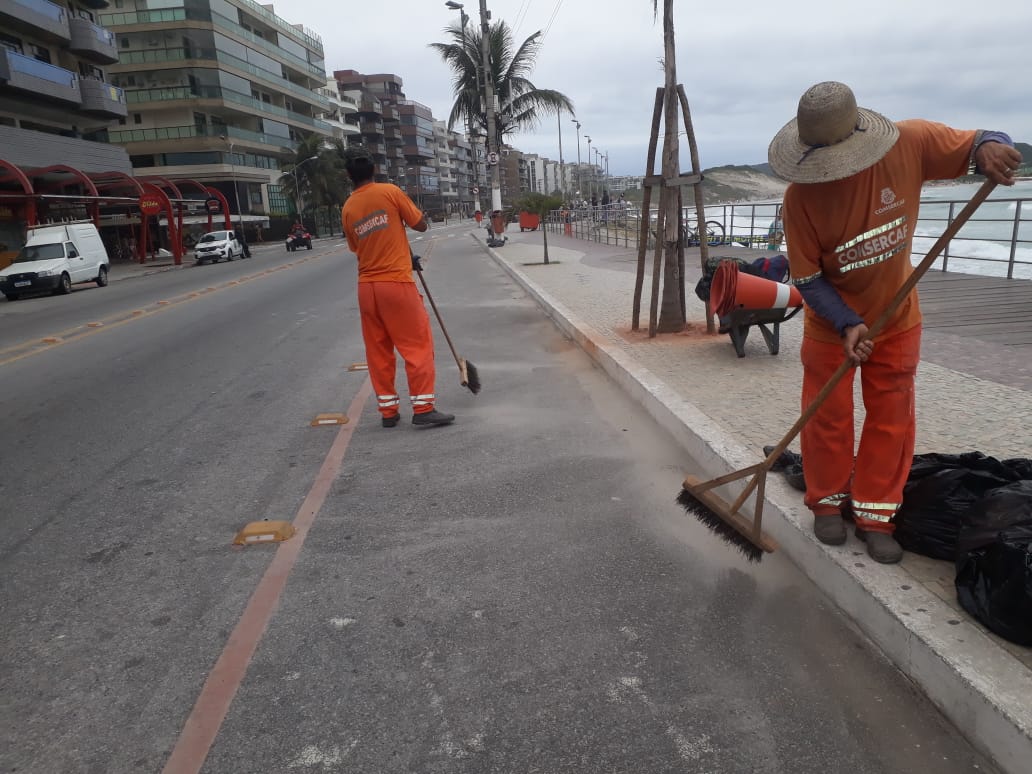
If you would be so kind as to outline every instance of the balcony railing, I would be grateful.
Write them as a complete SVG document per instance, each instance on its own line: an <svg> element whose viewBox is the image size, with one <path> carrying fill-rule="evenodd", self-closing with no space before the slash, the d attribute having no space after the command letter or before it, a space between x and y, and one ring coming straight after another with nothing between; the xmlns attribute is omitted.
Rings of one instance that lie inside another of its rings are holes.
<svg viewBox="0 0 1032 774"><path fill-rule="evenodd" d="M206 137L218 138L224 135L231 138L247 141L280 149L295 151L299 143L288 138L248 130L229 126L212 127L178 126L142 129L108 130L109 143L124 144L143 142L159 142Z"/></svg>
<svg viewBox="0 0 1032 774"><path fill-rule="evenodd" d="M109 30L95 24L87 19L76 17L71 19L69 23L70 35L70 50L106 64L117 62L119 58L114 33Z"/></svg>
<svg viewBox="0 0 1032 774"><path fill-rule="evenodd" d="M91 78L80 79L80 88L82 99L82 110L108 117L126 117L128 112L124 91L120 88L106 82Z"/></svg>
<svg viewBox="0 0 1032 774"><path fill-rule="evenodd" d="M107 13L99 15L99 21L106 27L177 21L187 20L187 11L183 8L168 8L142 11L120 13Z"/></svg>
<svg viewBox="0 0 1032 774"><path fill-rule="evenodd" d="M81 105L82 99L77 75L70 71L0 47L0 79L7 81L8 86L35 93L40 96L53 98Z"/></svg>
<svg viewBox="0 0 1032 774"><path fill-rule="evenodd" d="M279 17L275 14L252 0L239 0L251 13L269 22L274 26L290 35L298 37L322 56L323 52L323 45L321 37L313 31L301 25L297 26L292 25Z"/></svg>
<svg viewBox="0 0 1032 774"><path fill-rule="evenodd" d="M200 60L217 61L245 72L280 90L293 94L307 100L323 110L327 110L330 104L328 99L314 91L295 84L287 79L249 63L237 57L215 49L179 47L121 52L119 64L132 65Z"/></svg>
<svg viewBox="0 0 1032 774"><path fill-rule="evenodd" d="M245 106L258 111L294 121L322 131L328 134L332 131L330 126L324 121L277 106L234 91L213 86L174 86L172 87L137 89L126 92L127 101L131 104L138 104L159 101L207 99L219 99L232 103Z"/></svg>
<svg viewBox="0 0 1032 774"><path fill-rule="evenodd" d="M22 25L27 25L63 41L69 40L69 29L67 13L66 9L47 0L0 0L0 14L20 21Z"/></svg>
<svg viewBox="0 0 1032 774"><path fill-rule="evenodd" d="M287 61L293 65L318 77L324 85L326 76L324 67L317 66L287 51L274 43L245 30L237 22L215 12L211 12L211 21L216 25L254 44L268 52L274 59Z"/></svg>

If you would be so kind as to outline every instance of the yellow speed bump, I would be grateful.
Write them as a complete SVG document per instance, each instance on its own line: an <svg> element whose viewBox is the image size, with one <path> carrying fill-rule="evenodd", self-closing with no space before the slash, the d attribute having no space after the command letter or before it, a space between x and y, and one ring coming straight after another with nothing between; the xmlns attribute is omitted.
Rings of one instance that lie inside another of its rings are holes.
<svg viewBox="0 0 1032 774"><path fill-rule="evenodd" d="M102 322L91 322L87 324L87 327L92 328L96 328L103 327L104 323Z"/></svg>
<svg viewBox="0 0 1032 774"><path fill-rule="evenodd" d="M361 362L356 362L348 366L348 371L359 371L368 370L368 366L367 363Z"/></svg>
<svg viewBox="0 0 1032 774"><path fill-rule="evenodd" d="M311 426L334 425L342 425L347 423L348 419L346 415L342 413L324 413L318 415L310 422Z"/></svg>
<svg viewBox="0 0 1032 774"><path fill-rule="evenodd" d="M290 521L282 520L264 520L249 523L240 530L233 541L234 545L247 545L257 543L282 542L293 536L296 530Z"/></svg>
<svg viewBox="0 0 1032 774"><path fill-rule="evenodd" d="M59 337L54 336L50 336L42 339L42 343L50 344L54 344L61 343L62 339Z"/></svg>

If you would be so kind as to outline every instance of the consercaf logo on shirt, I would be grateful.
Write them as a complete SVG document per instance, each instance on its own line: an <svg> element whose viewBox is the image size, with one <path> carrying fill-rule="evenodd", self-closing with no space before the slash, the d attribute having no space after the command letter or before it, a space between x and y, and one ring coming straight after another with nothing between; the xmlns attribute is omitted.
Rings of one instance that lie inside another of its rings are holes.
<svg viewBox="0 0 1032 774"><path fill-rule="evenodd" d="M387 213L383 210L379 210L374 212L357 222L354 227L355 232L360 239L366 237L372 232L381 230L387 227L389 222Z"/></svg>
<svg viewBox="0 0 1032 774"><path fill-rule="evenodd" d="M881 191L880 198L881 202L884 206L874 211L876 215L880 215L884 213L903 206L906 200L898 200L894 191L891 188L887 187Z"/></svg>

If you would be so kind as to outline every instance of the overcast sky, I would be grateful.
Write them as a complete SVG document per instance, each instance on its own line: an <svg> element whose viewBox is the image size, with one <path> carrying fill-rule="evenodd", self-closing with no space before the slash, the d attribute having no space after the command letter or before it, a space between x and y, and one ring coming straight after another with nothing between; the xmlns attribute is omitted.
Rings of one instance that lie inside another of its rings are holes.
<svg viewBox="0 0 1032 774"><path fill-rule="evenodd" d="M1030 0L869 0L814 2L795 0L741 0L701 2L674 0L678 82L686 89L703 166L764 163L770 138L794 115L800 94L816 81L839 80L851 85L860 105L882 112L893 120L928 117L960 128L1005 130L1017 141L1032 142L1032 57L1028 54L1032 20ZM609 155L610 174L643 174L655 91L662 83L662 23L654 20L651 0L488 0L493 20L506 19L520 42L537 30L547 31L531 80L537 87L559 90L573 101L581 126L581 160L588 162L588 142ZM447 40L442 30L459 17L440 0L293 0L276 4L277 14L318 31L325 44L327 70L353 69L366 73L393 73L403 78L406 97L429 106L437 119L446 119L453 101L450 72L427 44ZM512 136L509 141L522 151L559 158L559 126L552 115L533 131ZM561 134L564 161L577 159L576 126L564 115ZM465 0L473 24L479 21L479 0ZM681 166L691 168L685 149Z"/></svg>

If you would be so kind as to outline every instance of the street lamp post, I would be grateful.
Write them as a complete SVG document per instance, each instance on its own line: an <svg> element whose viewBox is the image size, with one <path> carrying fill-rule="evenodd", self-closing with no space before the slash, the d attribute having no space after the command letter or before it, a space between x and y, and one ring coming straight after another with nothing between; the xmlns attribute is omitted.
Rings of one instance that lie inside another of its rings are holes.
<svg viewBox="0 0 1032 774"><path fill-rule="evenodd" d="M232 181L234 190L234 195L237 212L237 230L242 229L242 215L240 207L239 192L237 181L234 149L235 143L225 135L221 135L221 139L228 142L230 156Z"/></svg>
<svg viewBox="0 0 1032 774"><path fill-rule="evenodd" d="M562 145L561 122L561 110L557 110L558 137L559 149L559 171L560 175L559 188L560 193L564 201L566 200L565 187L565 180Z"/></svg>
<svg viewBox="0 0 1032 774"><path fill-rule="evenodd" d="M580 135L581 123L576 119L570 119L576 124L577 136L577 186L578 188L577 195L581 197L583 191L581 176L581 154Z"/></svg>
<svg viewBox="0 0 1032 774"><path fill-rule="evenodd" d="M416 173L417 193L416 203L420 210L422 210L422 200L421 177L421 170L418 168L406 168L406 185L408 188L408 173L413 171Z"/></svg>
<svg viewBox="0 0 1032 774"><path fill-rule="evenodd" d="M589 135L584 135L588 145L588 154L589 166L592 166L592 139ZM590 191L593 196L595 192L595 180L594 169L592 169L590 184Z"/></svg>
<svg viewBox="0 0 1032 774"><path fill-rule="evenodd" d="M468 111L466 117L467 136L470 144L471 158L473 173L473 199L474 211L481 211L479 195L479 171L477 159L477 149L473 135L472 118ZM463 54L467 53L466 48L467 44L466 27L470 17L464 12L464 4L449 0L444 4L450 9L460 11L460 21L462 38ZM476 83L477 101L479 101L481 95L480 74L480 65L473 59Z"/></svg>
<svg viewBox="0 0 1032 774"><path fill-rule="evenodd" d="M317 156L312 156L294 165L290 172L294 180L295 196L295 203L299 220L303 224L303 214L302 197L297 174L298 170L305 164L318 158Z"/></svg>

